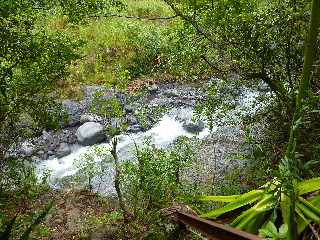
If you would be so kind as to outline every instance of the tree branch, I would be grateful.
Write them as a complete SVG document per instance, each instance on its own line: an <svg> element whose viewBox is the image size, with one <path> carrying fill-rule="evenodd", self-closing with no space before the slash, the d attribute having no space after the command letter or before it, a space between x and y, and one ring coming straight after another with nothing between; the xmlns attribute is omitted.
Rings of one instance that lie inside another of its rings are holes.
<svg viewBox="0 0 320 240"><path fill-rule="evenodd" d="M193 18L184 14L176 7L169 1L171 0L164 0L171 8L176 14L176 15L180 17L184 20L190 23L196 30L199 33L208 40L212 43L214 44L218 43L212 38L211 34L201 27L197 22L192 19Z"/></svg>
<svg viewBox="0 0 320 240"><path fill-rule="evenodd" d="M207 57L203 55L199 56L214 70L222 74L228 73L227 72L221 69L215 65L206 58Z"/></svg>
<svg viewBox="0 0 320 240"><path fill-rule="evenodd" d="M292 101L288 95L287 92L282 84L276 81L269 78L266 73L262 72L258 72L260 73L252 73L245 75L245 78L250 79L260 79L268 85L272 92L274 92L279 99L284 103L287 109L288 117L289 115L289 118L293 111Z"/></svg>
<svg viewBox="0 0 320 240"><path fill-rule="evenodd" d="M146 20L152 20L150 21L159 20L170 20L175 18L179 16L177 15L176 15L165 17L149 17L141 16L143 17L135 16L130 16L115 14L107 14L103 15L91 15L88 17L112 17L125 18L129 19Z"/></svg>

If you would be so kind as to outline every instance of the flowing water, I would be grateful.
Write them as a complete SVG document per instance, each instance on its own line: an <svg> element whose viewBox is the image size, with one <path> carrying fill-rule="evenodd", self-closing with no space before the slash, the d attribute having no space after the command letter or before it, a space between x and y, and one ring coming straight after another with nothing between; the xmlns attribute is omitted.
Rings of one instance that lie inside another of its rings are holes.
<svg viewBox="0 0 320 240"><path fill-rule="evenodd" d="M183 123L192 118L193 110L191 107L181 107L172 109L163 116L157 124L153 126L150 130L143 132L129 134L125 134L117 136L118 140L118 155L121 160L132 160L134 157L134 145L142 146L146 138L151 138L152 142L158 147L165 148L171 144L180 136L192 137L195 136L200 139L204 139L210 136L211 133L217 130L216 126L210 131L206 126L202 131L195 135L190 133L183 128ZM41 161L37 166L39 177L43 176L46 171L50 171L50 176L49 181L52 187L57 188L63 187L60 180L65 179L76 174L80 174L76 163L81 161L86 154L90 154L93 158L95 162L102 162L106 155L101 156L101 150L109 154L110 146L110 141L93 146L82 146L76 145L72 146L72 151L69 155L59 159L57 158ZM237 100L237 105L236 109L232 110L227 114L226 118L233 118L237 123L240 118L239 116L247 114L253 114L258 110L266 105L256 100L259 95L256 91L252 91L244 89L241 95ZM113 181L114 173L114 169L111 163L104 166L105 172L100 176L94 179L93 186L93 190L105 194L110 194L114 193ZM100 150L100 154L96 152L97 146Z"/></svg>
<svg viewBox="0 0 320 240"><path fill-rule="evenodd" d="M176 108L171 110L162 117L159 122L148 131L131 134L125 134L117 136L118 140L118 146L117 146L119 158L123 160L129 160L133 158L134 154L134 144L141 146L146 138L151 138L152 142L158 147L163 148L167 147L175 141L180 136L192 137L196 135L187 132L183 127L183 122L191 118L192 116L192 108ZM110 148L110 142L106 143L102 143L94 146L82 146L76 145L72 146L72 153L60 159L56 158L42 161L38 166L39 177L43 175L45 171L50 171L50 182L52 186L58 188L57 180L76 174L78 170L76 162L80 160L88 153L98 162L102 161L103 157L94 151L97 147L107 153ZM111 166L106 166L107 172L104 176L100 176L104 179L95 179L94 185L94 190L106 194L114 192L113 187L113 177L114 171L111 164L108 164ZM210 130L206 127L195 136L202 140L210 134Z"/></svg>

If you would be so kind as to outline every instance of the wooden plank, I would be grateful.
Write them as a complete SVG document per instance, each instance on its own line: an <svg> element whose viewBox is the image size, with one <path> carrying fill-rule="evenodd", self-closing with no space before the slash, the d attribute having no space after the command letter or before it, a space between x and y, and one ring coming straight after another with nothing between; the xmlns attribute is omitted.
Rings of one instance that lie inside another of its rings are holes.
<svg viewBox="0 0 320 240"><path fill-rule="evenodd" d="M174 214L179 222L183 224L191 227L198 231L206 237L211 240L262 240L262 238L256 235L251 234L231 227L226 225L221 224L201 218L197 216L188 214L178 211L174 213Z"/></svg>

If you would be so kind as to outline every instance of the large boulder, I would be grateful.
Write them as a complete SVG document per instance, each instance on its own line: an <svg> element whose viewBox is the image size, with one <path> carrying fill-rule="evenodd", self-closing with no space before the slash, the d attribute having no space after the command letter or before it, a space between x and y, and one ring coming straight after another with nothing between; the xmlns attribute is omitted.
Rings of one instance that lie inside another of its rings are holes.
<svg viewBox="0 0 320 240"><path fill-rule="evenodd" d="M57 150L57 153L56 154L58 158L61 158L70 154L71 153L71 149L69 145L68 144L64 142L65 143L61 143Z"/></svg>
<svg viewBox="0 0 320 240"><path fill-rule="evenodd" d="M183 129L190 133L198 133L200 132L204 129L205 125L203 122L204 121L199 120L195 121L189 120L184 122L182 128L183 126Z"/></svg>
<svg viewBox="0 0 320 240"><path fill-rule="evenodd" d="M76 134L79 144L84 145L86 146L95 144L103 141L106 137L104 132L104 128L102 124L94 122L86 122L78 128Z"/></svg>

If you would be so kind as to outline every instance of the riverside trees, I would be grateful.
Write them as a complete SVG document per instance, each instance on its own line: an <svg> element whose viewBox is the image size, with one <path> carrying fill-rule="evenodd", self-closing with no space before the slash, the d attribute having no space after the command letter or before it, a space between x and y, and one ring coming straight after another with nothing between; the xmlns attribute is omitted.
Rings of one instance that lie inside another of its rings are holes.
<svg viewBox="0 0 320 240"><path fill-rule="evenodd" d="M289 139L286 145L286 150L279 165L278 176L259 189L235 197L225 206L203 215L205 217L214 218L225 213L252 203L257 202L254 206L242 212L230 225L256 233L261 226L261 232L265 237L291 239L297 239L299 235L311 221L319 225L319 195L308 201L300 196L320 189L319 178L303 181L303 165L310 160L303 150L305 146L310 147L318 144L304 141L309 136L302 136L301 131L306 135L308 124L317 122L318 117L311 116L319 106L319 99L317 95L318 87L316 69L319 58L320 1L316 0L312 1L312 4L301 1L197 1L179 3L165 0L177 14L196 29L208 42L212 48L219 48L222 59L220 63L226 60L241 73L247 79L262 80L267 84L285 110L285 117L292 122L288 130ZM280 227L279 236L275 226L278 206L281 208L283 226ZM219 201L217 196L207 196L199 200L208 200ZM269 216L268 211L275 211ZM307 36L304 42L303 36Z"/></svg>

